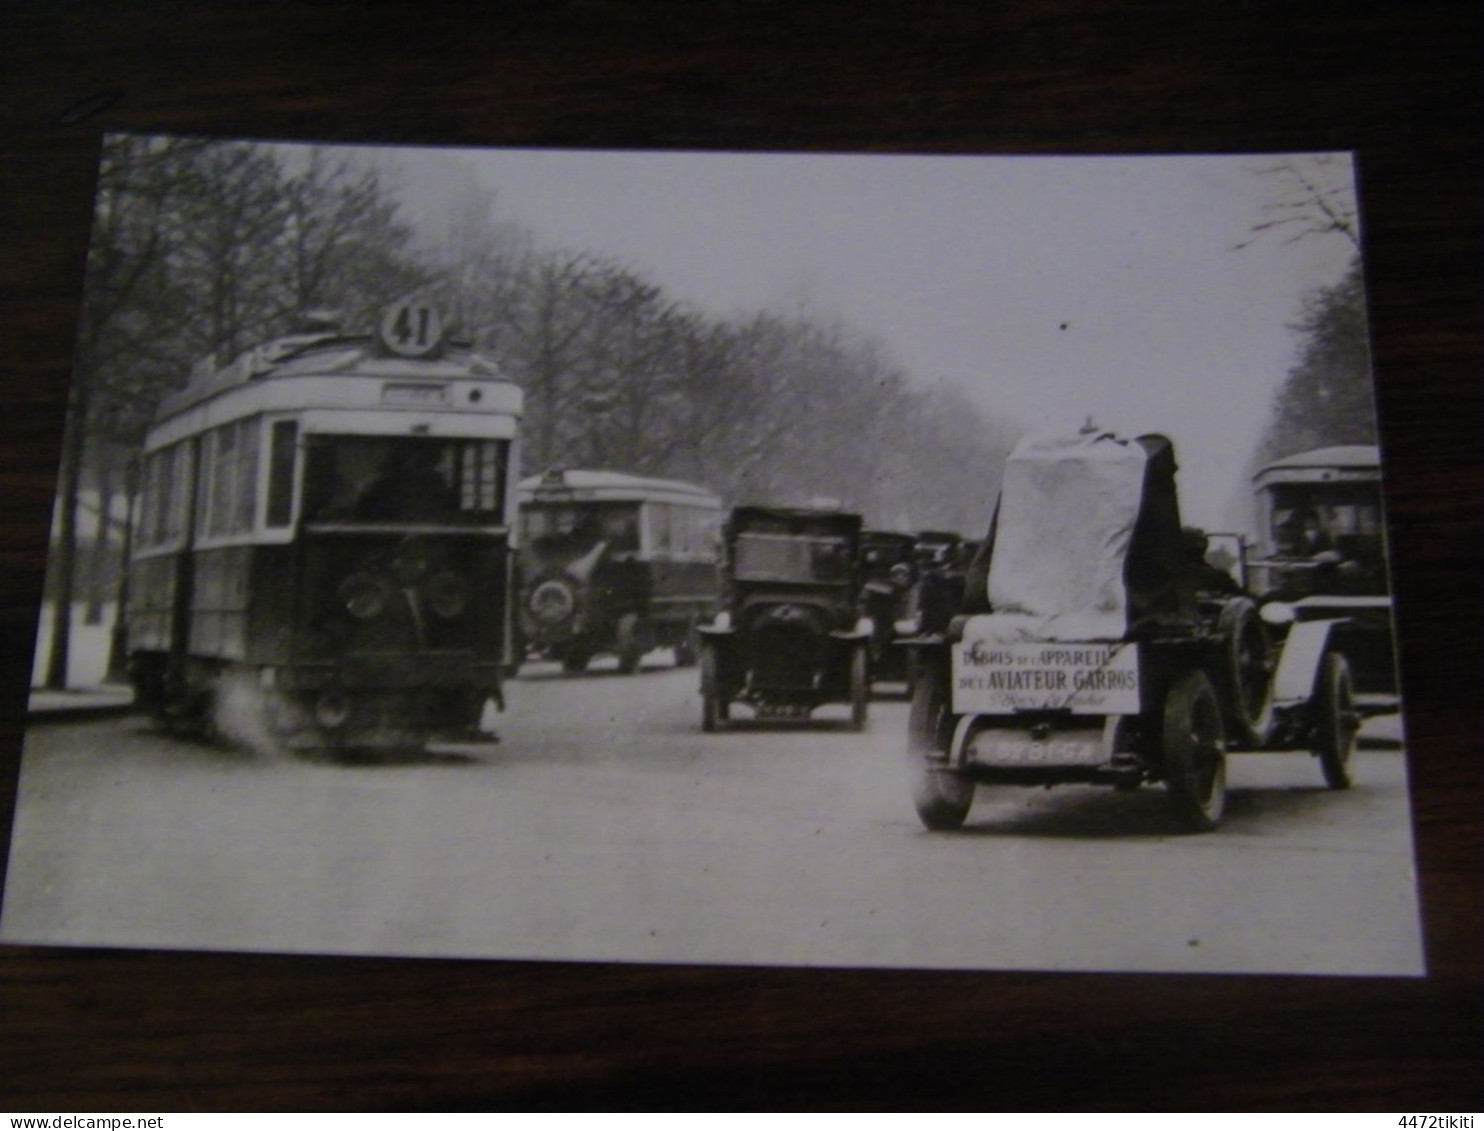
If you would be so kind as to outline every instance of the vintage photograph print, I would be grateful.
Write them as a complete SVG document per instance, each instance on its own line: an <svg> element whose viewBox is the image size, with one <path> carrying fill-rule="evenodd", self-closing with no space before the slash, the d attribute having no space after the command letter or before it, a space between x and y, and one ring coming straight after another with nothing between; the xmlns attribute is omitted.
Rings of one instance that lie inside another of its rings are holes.
<svg viewBox="0 0 1484 1131"><path fill-rule="evenodd" d="M117 135L105 139L0 929L8 943L507 959L961 969L1420 975L1423 969L1354 167L1347 153L1059 158L391 149Z"/></svg>

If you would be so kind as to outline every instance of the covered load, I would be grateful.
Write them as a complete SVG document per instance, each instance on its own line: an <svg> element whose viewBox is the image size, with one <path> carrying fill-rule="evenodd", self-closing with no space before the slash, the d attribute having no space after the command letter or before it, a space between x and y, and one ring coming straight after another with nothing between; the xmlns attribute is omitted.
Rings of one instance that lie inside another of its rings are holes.
<svg viewBox="0 0 1484 1131"><path fill-rule="evenodd" d="M1029 437L1020 441L1007 463L994 525L969 580L966 611L990 615L972 617L965 634L987 640L1122 640L1137 625L1150 619L1187 619L1193 615L1193 594L1184 575L1173 447L1167 438L1153 434L1126 441L1106 432L1064 437Z"/></svg>

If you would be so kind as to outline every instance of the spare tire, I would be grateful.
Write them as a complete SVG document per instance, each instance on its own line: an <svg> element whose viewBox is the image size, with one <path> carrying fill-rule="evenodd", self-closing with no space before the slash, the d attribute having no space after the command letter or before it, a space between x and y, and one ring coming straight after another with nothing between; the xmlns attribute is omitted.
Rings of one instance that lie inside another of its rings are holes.
<svg viewBox="0 0 1484 1131"><path fill-rule="evenodd" d="M563 623L573 617L579 606L579 587L575 580L563 574L548 574L535 580L526 596L526 607L533 620L539 625L549 628Z"/></svg>

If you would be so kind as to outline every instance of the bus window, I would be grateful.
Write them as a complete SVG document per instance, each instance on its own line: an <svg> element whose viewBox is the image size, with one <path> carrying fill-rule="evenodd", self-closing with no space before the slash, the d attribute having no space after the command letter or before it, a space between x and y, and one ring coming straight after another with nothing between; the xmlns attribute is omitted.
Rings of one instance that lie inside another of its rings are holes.
<svg viewBox="0 0 1484 1131"><path fill-rule="evenodd" d="M636 553L639 549L639 509L637 503L530 503L522 507L522 523L526 542L538 555L567 558L585 555L601 542L606 543L609 553Z"/></svg>
<svg viewBox="0 0 1484 1131"><path fill-rule="evenodd" d="M650 553L667 556L675 551L674 521L677 509L668 504L659 502L651 502L646 505L650 537Z"/></svg>
<svg viewBox="0 0 1484 1131"><path fill-rule="evenodd" d="M608 542L611 553L637 553L640 549L638 508L630 504L602 508L601 515L603 537Z"/></svg>

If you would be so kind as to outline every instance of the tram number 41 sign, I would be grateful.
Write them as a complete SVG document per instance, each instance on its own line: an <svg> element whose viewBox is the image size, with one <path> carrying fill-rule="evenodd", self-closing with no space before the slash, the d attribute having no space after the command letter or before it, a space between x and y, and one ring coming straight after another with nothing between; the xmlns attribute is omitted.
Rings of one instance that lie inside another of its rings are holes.
<svg viewBox="0 0 1484 1131"><path fill-rule="evenodd" d="M442 315L434 305L425 302L405 301L393 304L384 311L380 325L380 339L391 352L406 357L417 357L432 353L441 343L444 329Z"/></svg>

